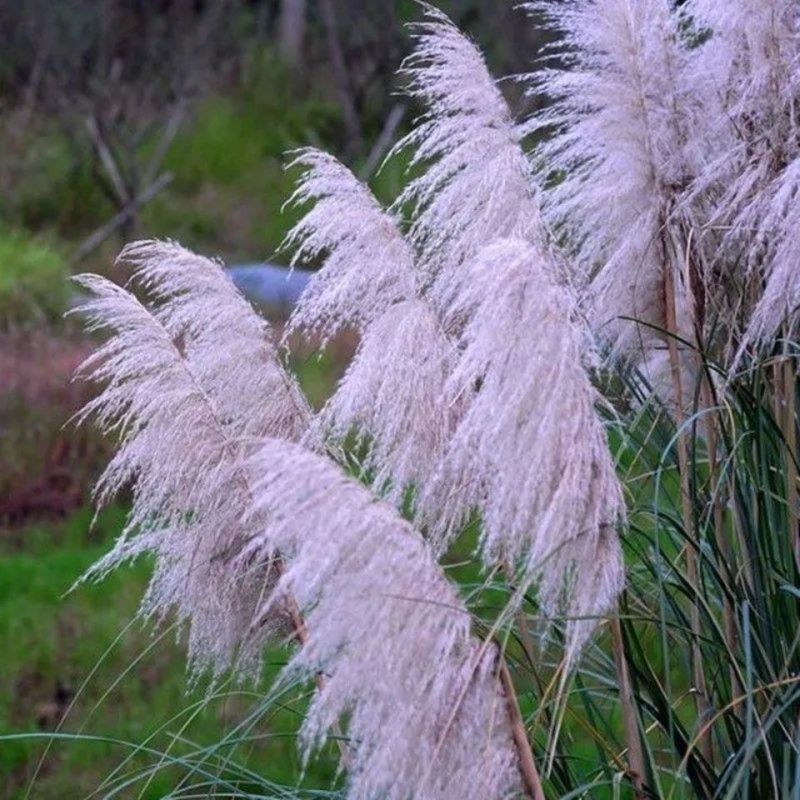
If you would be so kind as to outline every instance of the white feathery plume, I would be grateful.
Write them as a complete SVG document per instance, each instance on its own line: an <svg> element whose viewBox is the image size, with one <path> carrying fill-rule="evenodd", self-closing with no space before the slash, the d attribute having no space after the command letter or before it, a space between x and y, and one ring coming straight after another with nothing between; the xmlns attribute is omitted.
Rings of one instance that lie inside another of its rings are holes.
<svg viewBox="0 0 800 800"><path fill-rule="evenodd" d="M314 426L321 434L342 441L354 431L362 442L369 442L369 451L363 466L372 479L372 484L379 493L388 492L393 502L401 501L406 488L423 484L430 476L453 429L456 414L444 397L444 387L456 358L455 347L445 335L435 314L425 301L417 299L393 305L368 326L355 357L334 394L315 420Z"/></svg>
<svg viewBox="0 0 800 800"><path fill-rule="evenodd" d="M269 325L240 293L227 274L222 264L189 251L177 243L145 240L128 244L118 258L134 268L134 276L158 303L155 314L174 339L178 341L196 379L208 395L230 438L241 438L279 435L299 439L309 427L311 411L294 378L282 367Z"/></svg>
<svg viewBox="0 0 800 800"><path fill-rule="evenodd" d="M426 21L412 25L416 42L414 52L408 57L399 73L408 79L407 93L427 108L415 127L394 150L413 149L412 166L424 167L424 173L409 182L394 207L411 210L414 218L409 236L421 255L421 268L428 283L433 282L431 298L445 309L451 300L450 281L453 271L495 237L512 236L533 240L540 235L540 222L532 180L532 167L521 146L526 129L514 121L503 95L489 72L480 50L441 12L425 4Z"/></svg>
<svg viewBox="0 0 800 800"><path fill-rule="evenodd" d="M534 122L541 128L555 127L555 135L542 145L538 154L545 171L558 176L544 196L545 217L565 232L579 276L592 281L590 293L593 323L603 336L615 342L618 353L638 353L642 340L652 340L652 331L620 319L627 316L664 329L664 272L674 269L676 286L680 284L680 270L675 266L684 262L688 231L700 227L689 208L676 203L691 174L690 138L694 108L684 82L684 57L668 0L567 0L562 3L536 2L527 6L543 12L562 36L564 68L544 70L531 76L536 91L545 90L556 102ZM678 306L689 305L687 295Z"/></svg>
<svg viewBox="0 0 800 800"><path fill-rule="evenodd" d="M78 281L95 296L79 309L89 319L89 330L112 329L116 334L83 365L82 371L92 379L107 384L100 395L86 406L81 416L95 416L101 431L120 435L121 445L97 485L100 505L129 482L133 484L133 506L125 529L113 550L91 569L89 576L100 577L119 564L143 553L156 553L155 571L142 605L142 614L162 618L174 608L181 622L189 622L189 660L193 673L231 663L242 633L247 630L259 598L255 596L243 609L241 589L230 584L227 549L242 545L246 539L237 521L246 498L231 477L231 455L223 431L211 412L207 400L163 326L129 293L99 277L85 276Z"/></svg>
<svg viewBox="0 0 800 800"><path fill-rule="evenodd" d="M705 0L693 0L687 4L686 14L708 39L698 50L695 81L699 88L707 87L708 109L707 124L715 140L713 155L698 183L698 191L712 189L716 195L716 210L712 222L728 231L723 240L723 254L746 269L739 282L752 285L743 291L746 297L759 297L755 307L745 303L745 311L753 313L741 347L759 339L773 336L800 299L796 237L798 217L794 209L800 185L800 124L797 118L797 98L800 93L800 12L794 0L734 0L723 5Z"/></svg>
<svg viewBox="0 0 800 800"><path fill-rule="evenodd" d="M287 240L301 245L295 259L329 248L324 266L313 278L294 313L289 328L317 329L326 337L346 323L358 328L363 336L353 362L332 397L316 420L311 435L343 440L353 431L371 446L364 468L373 475L373 485L380 491L390 490L392 499L399 500L408 487L426 479L437 460L451 428L452 413L441 403L442 389L455 354L429 304L418 295L412 249L402 236L394 218L382 210L367 188L334 158L315 150L305 150L297 161L307 168L296 195L300 202L317 201Z"/></svg>
<svg viewBox="0 0 800 800"><path fill-rule="evenodd" d="M416 291L413 252L398 228L396 219L382 208L369 189L335 158L321 151L309 148L300 151L290 166L301 166L305 170L290 201L298 206L314 201L313 206L287 235L283 246L296 248L291 264L322 262L322 268L313 275L290 318L287 333L297 330L319 335L324 341L342 329L351 328L360 331L393 303L413 298Z"/></svg>
<svg viewBox="0 0 800 800"><path fill-rule="evenodd" d="M575 618L600 616L611 609L624 580L621 553L614 530L624 516L623 498L603 426L594 407L599 398L583 366L585 337L573 322L574 305L567 291L552 281L543 252L521 240L500 240L486 247L464 273L459 290L459 307L469 307L469 321L462 334L462 356L448 383L449 397L475 391L433 481L422 491L420 519L433 530L441 548L459 530L472 508L480 509L483 523L482 548L486 564L507 563L518 565L517 576L522 593L535 581L545 610ZM567 625L567 652L574 657L594 626L574 620Z"/></svg>
<svg viewBox="0 0 800 800"><path fill-rule="evenodd" d="M687 0L682 13L694 31L706 39L693 53L693 89L702 94L706 109L706 125L726 139L718 142L725 148L709 166L710 171L740 168L744 159L754 171L770 162L759 164L770 151L779 160L783 149L795 145L786 135L796 128L797 122L789 112L798 88L798 9L794 0L731 0L723 4L710 0ZM734 163L725 166L723 161L734 156ZM743 192L739 201L746 202L747 195ZM743 180L740 188L745 189L749 181Z"/></svg>
<svg viewBox="0 0 800 800"><path fill-rule="evenodd" d="M142 279L165 300L157 317L130 293L97 276L82 276L78 282L94 296L75 311L87 316L89 330L110 330L114 335L79 369L81 374L104 385L102 392L84 408L79 418L95 417L101 430L119 437L118 450L97 485L97 499L101 505L124 486L132 483L133 506L125 528L114 549L90 570L89 576L100 577L119 564L146 552L156 554L155 570L142 606L142 614L162 618L173 609L189 629L189 663L194 674L209 670L216 674L233 665L243 672L254 672L258 661L240 662L241 647L260 601L278 576L273 561L234 566L235 557L248 540L248 532L241 524L241 511L250 505L250 492L243 462L253 445L240 437L258 434L298 436L305 410L295 405L290 382L277 379L263 329L243 315L242 301L219 266L172 245L142 243L126 250ZM268 413L256 407L255 389L263 405L282 410ZM191 305L208 320L207 329L191 314ZM258 424L244 421L241 414L257 413ZM180 333L184 352L178 348L172 334ZM205 334L217 335L215 350ZM281 612L273 622L281 626L286 620ZM244 369L253 381L245 390ZM192 270L196 275L196 289L190 288ZM242 391L237 399L225 391ZM251 337L245 344L238 335ZM240 315L238 328L232 321Z"/></svg>
<svg viewBox="0 0 800 800"><path fill-rule="evenodd" d="M787 323L796 331L796 318L792 320L800 307L800 218L800 207L797 200L800 189L800 157L798 157L775 182L768 213L762 226L765 243L770 241L765 268L765 285L751 316L741 349L752 343L772 339L779 331L782 324Z"/></svg>
<svg viewBox="0 0 800 800"><path fill-rule="evenodd" d="M425 798L429 800L492 800L517 796L520 782L507 709L494 671L495 646L480 646L470 636L470 615L435 561L427 545L390 505L375 501L370 492L327 459L285 441L267 440L254 465L256 507L269 519L261 537L256 536L249 547L263 560L276 550L286 555L287 568L276 589L274 598L291 591L306 619L310 636L287 667L288 674L325 675L325 681L314 696L301 732L307 754L321 743L338 720L346 723L350 741L348 756L348 798L355 800ZM266 600L265 612L270 614L272 599Z"/></svg>

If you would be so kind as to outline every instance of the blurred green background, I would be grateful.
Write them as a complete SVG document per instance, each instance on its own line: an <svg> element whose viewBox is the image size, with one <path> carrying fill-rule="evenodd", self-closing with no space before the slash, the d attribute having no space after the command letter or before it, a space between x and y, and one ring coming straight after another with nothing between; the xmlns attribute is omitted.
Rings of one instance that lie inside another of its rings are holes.
<svg viewBox="0 0 800 800"><path fill-rule="evenodd" d="M285 171L286 152L302 145L322 146L344 159L388 203L404 180L402 158L377 168L418 110L406 107L395 71L411 44L405 23L421 14L417 3L373 0L0 0L0 582L0 734L21 735L0 743L0 798L67 798L91 796L109 775L116 779L158 763L159 769L114 796L161 797L173 790L194 754L247 724L247 743L211 753L219 771L252 769L262 793L270 781L291 783L301 771L293 730L304 699L299 689L266 701L247 687L188 687L178 632L133 621L150 566L143 562L97 585L69 587L108 548L125 518L124 500L92 522L90 487L107 459L110 446L91 431L67 423L91 391L70 378L92 346L76 321L62 318L73 298L68 275L89 270L126 280L113 261L123 242L139 237L169 237L229 263L286 262L276 250L294 217L281 207L291 193L293 176ZM453 0L438 4L481 43L496 75L530 68L542 37L512 2ZM335 342L325 353L293 352L292 362L314 404L323 403L352 349L352 342ZM335 786L334 761L323 758L310 767L309 782ZM528 102L509 83L510 100L521 113ZM276 672L285 654L276 651L267 669Z"/></svg>

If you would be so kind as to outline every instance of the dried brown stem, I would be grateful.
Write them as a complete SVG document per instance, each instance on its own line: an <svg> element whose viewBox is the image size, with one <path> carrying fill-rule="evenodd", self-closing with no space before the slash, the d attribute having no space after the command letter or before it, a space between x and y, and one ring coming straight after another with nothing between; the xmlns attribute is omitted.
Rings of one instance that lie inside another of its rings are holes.
<svg viewBox="0 0 800 800"><path fill-rule="evenodd" d="M682 521L688 541L685 552L687 578L696 597L699 593L696 546L697 542L689 483L689 461L686 435L684 431L683 393L680 360L677 343L678 332L674 276L669 261L665 258L663 278L665 325L673 389L675 422L678 429L677 446ZM691 660L692 664L692 676L698 713L703 713L708 706L707 693L700 646L700 618L698 601L693 601L690 610L690 624L692 635ZM700 749L708 760L712 761L711 740L707 735L700 743Z"/></svg>
<svg viewBox="0 0 800 800"><path fill-rule="evenodd" d="M701 370L701 394L706 412L706 441L709 466L709 478L712 500L714 528L716 546L726 566L732 564L732 552L725 526L725 514L723 500L719 493L722 487L719 477L719 465L717 453L717 429L716 416L710 413L713 403L712 393L708 377L702 373L702 364L698 364ZM723 614L724 632L726 643L731 653L735 652L737 639L733 606L727 593L723 593ZM736 695L741 689L736 669L732 666L730 672L732 691Z"/></svg>
<svg viewBox="0 0 800 800"><path fill-rule="evenodd" d="M612 646L616 667L619 686L619 694L622 711L624 732L628 753L628 770L630 779L633 786L636 800L644 800L645 796L644 789L645 763L634 704L634 699L628 666L624 650L624 643L620 621L618 616L613 616L610 620L612 639Z"/></svg>
<svg viewBox="0 0 800 800"><path fill-rule="evenodd" d="M520 770L527 795L532 800L545 800L541 782L523 720L520 712L517 695L503 653L499 654L499 675L506 699L513 740L518 753Z"/></svg>
<svg viewBox="0 0 800 800"><path fill-rule="evenodd" d="M783 403L783 413L780 418L782 430L787 450L786 469L787 510L790 544L799 571L800 569L800 515L798 511L798 481L797 458L798 454L797 441L797 432L795 415L796 401L796 373L792 358L785 350L782 367L783 377L782 385ZM783 339L788 341L788 331Z"/></svg>
<svg viewBox="0 0 800 800"><path fill-rule="evenodd" d="M284 596L284 602L290 618L294 635L301 646L306 644L309 638L308 630L297 601L291 593L287 592ZM340 754L342 768L347 768L351 765L350 753L341 730L337 723L332 727ZM278 556L272 561L279 579L283 576L285 569L282 559ZM325 676L318 672L315 676L315 684L320 692L325 686Z"/></svg>

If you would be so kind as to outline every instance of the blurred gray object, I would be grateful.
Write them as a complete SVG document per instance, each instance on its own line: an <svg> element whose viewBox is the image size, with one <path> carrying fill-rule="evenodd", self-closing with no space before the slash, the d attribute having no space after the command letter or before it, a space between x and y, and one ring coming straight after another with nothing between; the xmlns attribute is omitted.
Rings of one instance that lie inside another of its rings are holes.
<svg viewBox="0 0 800 800"><path fill-rule="evenodd" d="M309 280L312 272L298 269L291 270L284 266L267 263L237 265L230 267L228 271L235 285L248 299L273 311L281 313L288 312L294 306Z"/></svg>

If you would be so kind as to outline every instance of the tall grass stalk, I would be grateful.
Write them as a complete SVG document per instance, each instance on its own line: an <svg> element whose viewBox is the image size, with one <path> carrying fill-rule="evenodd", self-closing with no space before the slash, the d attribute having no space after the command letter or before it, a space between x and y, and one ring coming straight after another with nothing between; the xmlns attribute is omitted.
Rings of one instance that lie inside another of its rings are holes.
<svg viewBox="0 0 800 800"><path fill-rule="evenodd" d="M609 623L611 631L613 655L615 661L619 686L619 693L625 742L627 747L627 757L629 765L629 777L634 788L636 800L641 800L645 797L644 792L644 783L646 772L644 756L641 744L638 718L628 665L626 660L624 640L619 618L615 617L611 619Z"/></svg>
<svg viewBox="0 0 800 800"><path fill-rule="evenodd" d="M689 583L695 593L699 593L697 556L698 542L695 529L694 511L692 507L690 481L691 470L683 408L686 396L682 380L682 371L677 338L679 334L676 307L676 292L672 266L665 257L664 266L664 293L665 323L672 389L673 410L677 432L676 444L678 469L680 478L680 497L682 521L687 535L687 545L685 549L686 572ZM701 625L699 603L693 602L691 608L691 624L693 639L691 646L692 658L692 674L695 702L699 714L704 713L708 707L707 693L700 646ZM701 745L707 758L711 758L711 740L704 737ZM663 249L667 252L666 244Z"/></svg>

